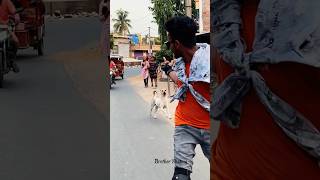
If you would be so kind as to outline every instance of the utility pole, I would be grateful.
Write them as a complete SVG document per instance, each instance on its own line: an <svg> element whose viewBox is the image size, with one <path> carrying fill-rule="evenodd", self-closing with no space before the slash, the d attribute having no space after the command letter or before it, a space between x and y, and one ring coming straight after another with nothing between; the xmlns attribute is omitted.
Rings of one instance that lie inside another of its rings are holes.
<svg viewBox="0 0 320 180"><path fill-rule="evenodd" d="M151 27L148 27L148 31L149 31L148 35L149 43L149 49L148 53L151 54L152 48L151 41L150 28Z"/></svg>
<svg viewBox="0 0 320 180"><path fill-rule="evenodd" d="M185 0L185 6L186 16L187 16L191 18L192 16L192 0Z"/></svg>

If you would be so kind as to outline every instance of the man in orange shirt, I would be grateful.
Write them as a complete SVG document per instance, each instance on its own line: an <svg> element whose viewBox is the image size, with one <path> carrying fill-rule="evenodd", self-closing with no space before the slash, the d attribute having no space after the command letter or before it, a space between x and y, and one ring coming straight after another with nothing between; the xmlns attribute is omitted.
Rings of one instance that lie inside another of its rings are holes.
<svg viewBox="0 0 320 180"><path fill-rule="evenodd" d="M190 174L192 171L193 159L195 155L195 149L196 145L200 145L205 156L209 159L210 157L210 119L209 115L210 85L210 46L207 44L196 44L196 38L195 36L197 29L196 23L190 17L175 17L166 22L165 27L168 33L168 42L166 42L167 47L171 49L177 59L173 70L168 61L165 61L165 65L161 68L179 87L173 99L178 99L179 101L175 114L174 154L175 166L175 171L172 179L186 180L190 180Z"/></svg>

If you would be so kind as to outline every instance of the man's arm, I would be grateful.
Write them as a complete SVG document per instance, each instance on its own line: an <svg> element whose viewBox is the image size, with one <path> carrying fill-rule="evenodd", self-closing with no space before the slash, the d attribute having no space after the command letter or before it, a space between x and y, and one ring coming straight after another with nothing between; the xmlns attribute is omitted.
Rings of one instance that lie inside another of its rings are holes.
<svg viewBox="0 0 320 180"><path fill-rule="evenodd" d="M169 76L172 81L177 84L178 80L178 78L175 71L171 71L173 72L170 72L168 76Z"/></svg>
<svg viewBox="0 0 320 180"><path fill-rule="evenodd" d="M178 81L178 78L176 72L172 69L172 65L169 60L168 62L164 56L163 60L164 58L164 62L162 68L162 69L169 78L175 83L179 82Z"/></svg>

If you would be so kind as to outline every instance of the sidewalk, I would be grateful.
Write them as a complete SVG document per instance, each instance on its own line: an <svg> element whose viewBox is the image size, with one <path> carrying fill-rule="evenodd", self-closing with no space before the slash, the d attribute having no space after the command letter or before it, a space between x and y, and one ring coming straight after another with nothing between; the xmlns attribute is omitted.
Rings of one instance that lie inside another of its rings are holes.
<svg viewBox="0 0 320 180"><path fill-rule="evenodd" d="M174 127L174 116L176 107L178 103L178 101L173 101L175 102L170 103L170 96L171 95L173 95L174 91L174 86L173 82L170 82L170 93L171 93L169 96L168 84L167 80L160 80L158 77L158 86L157 88L153 87L151 87L151 82L149 78L149 86L150 87L146 88L144 86L143 80L141 76L136 76L127 79L132 86L135 90L136 93L145 101L149 104L151 103L153 96L153 91L155 90L159 91L162 89L166 89L168 93L168 100L169 108L168 108L172 119L168 120ZM162 114L158 116L163 119L166 117Z"/></svg>

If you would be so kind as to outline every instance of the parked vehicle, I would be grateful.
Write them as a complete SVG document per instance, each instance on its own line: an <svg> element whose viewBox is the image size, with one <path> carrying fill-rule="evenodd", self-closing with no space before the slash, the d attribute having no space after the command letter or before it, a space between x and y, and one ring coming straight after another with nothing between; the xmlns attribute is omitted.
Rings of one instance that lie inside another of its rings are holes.
<svg viewBox="0 0 320 180"><path fill-rule="evenodd" d="M117 70L113 73L115 74L115 78L120 77L122 78L120 79L124 79L124 66L123 57L119 55L113 54L115 55L111 55L110 57L112 61L116 64L116 68Z"/></svg>
<svg viewBox="0 0 320 180"><path fill-rule="evenodd" d="M20 22L17 26L15 30L15 33L19 40L19 44L18 48L20 49L24 49L32 47L36 50L37 50L38 55L41 56L44 54L44 43L45 25L44 16L45 10L44 3L40 0L36 0L34 1L33 1L28 4L24 4L24 6L20 13L19 13L21 21Z"/></svg>

